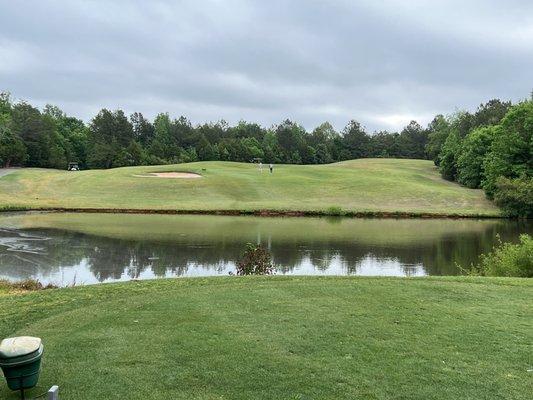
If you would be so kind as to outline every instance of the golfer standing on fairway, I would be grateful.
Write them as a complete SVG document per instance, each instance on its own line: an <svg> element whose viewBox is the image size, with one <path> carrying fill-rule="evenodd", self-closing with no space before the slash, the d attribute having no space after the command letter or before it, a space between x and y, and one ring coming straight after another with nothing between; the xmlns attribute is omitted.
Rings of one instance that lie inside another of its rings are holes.
<svg viewBox="0 0 533 400"><path fill-rule="evenodd" d="M270 173L273 173L273 165L271 162L269 165Z"/></svg>

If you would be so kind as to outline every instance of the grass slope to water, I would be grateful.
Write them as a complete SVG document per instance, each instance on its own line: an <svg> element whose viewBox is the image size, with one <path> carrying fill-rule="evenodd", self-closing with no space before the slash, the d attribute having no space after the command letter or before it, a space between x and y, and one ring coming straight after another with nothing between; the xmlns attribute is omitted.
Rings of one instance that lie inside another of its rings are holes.
<svg viewBox="0 0 533 400"><path fill-rule="evenodd" d="M396 279L385 278L246 277L166 280L122 283L24 293L0 287L0 336L31 335L42 337L45 347L43 369L37 393L54 384L59 384L63 399L346 399L530 399L532 387L531 364L533 333L531 302L533 283L523 279L455 278ZM0 384L0 399L18 398Z"/></svg>
<svg viewBox="0 0 533 400"><path fill-rule="evenodd" d="M260 173L256 165L230 162L203 162L175 165L133 167L75 172L39 169L21 169L0 178L0 209L44 209L48 208L93 209L210 211L218 210L251 212L261 210L330 213L334 210L355 213L387 213L497 216L500 212L484 195L481 190L468 189L442 179L432 162L426 160L360 159L340 163L325 165L276 165L272 175L266 170ZM202 179L170 179L135 176L158 171L185 171L202 174Z"/></svg>

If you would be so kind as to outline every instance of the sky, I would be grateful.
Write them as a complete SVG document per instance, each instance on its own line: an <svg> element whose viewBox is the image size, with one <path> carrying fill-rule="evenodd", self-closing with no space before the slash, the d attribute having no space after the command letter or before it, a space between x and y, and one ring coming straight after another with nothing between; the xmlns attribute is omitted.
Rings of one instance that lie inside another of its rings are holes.
<svg viewBox="0 0 533 400"><path fill-rule="evenodd" d="M414 119L425 126L436 114L449 114L462 109L475 110L479 104L494 98L517 101L528 97L533 89L533 0L426 0L337 0L325 1L297 0L241 1L237 0L181 1L22 1L0 0L0 91L9 91L15 100L22 99L40 107L48 103L57 105L68 114L89 121L101 108L122 109L129 114L138 110L151 119L159 112L168 112L172 117L187 116L194 124L223 119L232 124L245 120L270 126L289 118L310 130L326 120L340 131L353 118L371 131L398 130Z"/></svg>

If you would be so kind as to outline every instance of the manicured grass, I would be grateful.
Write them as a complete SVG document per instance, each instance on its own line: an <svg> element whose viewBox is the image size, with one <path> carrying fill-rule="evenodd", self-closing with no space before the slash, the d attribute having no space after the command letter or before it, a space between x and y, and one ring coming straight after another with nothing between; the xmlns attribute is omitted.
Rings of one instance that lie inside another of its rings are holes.
<svg viewBox="0 0 533 400"><path fill-rule="evenodd" d="M43 338L45 351L42 375L37 393L54 384L59 384L63 399L433 399L530 399L532 386L531 344L533 340L533 322L531 306L533 284L530 280L495 278L425 278L421 279L272 277L221 278L148 281L9 294L0 290L0 337L15 335L35 335ZM17 399L1 384L0 399Z"/></svg>
<svg viewBox="0 0 533 400"><path fill-rule="evenodd" d="M242 163L220 162L203 162L168 166L134 167L76 172L38 169L21 169L0 178L0 209L31 208L166 210L240 211L247 212L260 210L316 212L329 214L344 213L389 213L496 216L500 211L478 190L468 189L442 179L432 162L425 160L362 159L333 164L305 166L289 165L276 165L272 175L265 171L261 174L255 165ZM187 171L202 174L202 179L175 179L153 178L134 176L159 171Z"/></svg>

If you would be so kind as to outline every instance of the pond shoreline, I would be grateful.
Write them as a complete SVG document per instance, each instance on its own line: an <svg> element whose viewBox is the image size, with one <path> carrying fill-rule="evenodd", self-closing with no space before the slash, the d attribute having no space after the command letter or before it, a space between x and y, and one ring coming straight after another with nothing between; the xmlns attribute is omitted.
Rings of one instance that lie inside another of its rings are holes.
<svg viewBox="0 0 533 400"><path fill-rule="evenodd" d="M125 214L157 214L180 215L218 215L237 216L242 215L264 217L330 217L399 219L404 218L441 219L460 219L464 218L477 219L517 219L494 214L480 214L438 213L395 211L391 212L383 211L362 211L336 210L332 211L328 210L273 210L269 209L247 210L217 210L201 209L197 210L177 209L150 209L114 208L40 207L34 207L0 206L0 213L11 212L27 212L31 211L44 212L71 213L102 213Z"/></svg>

